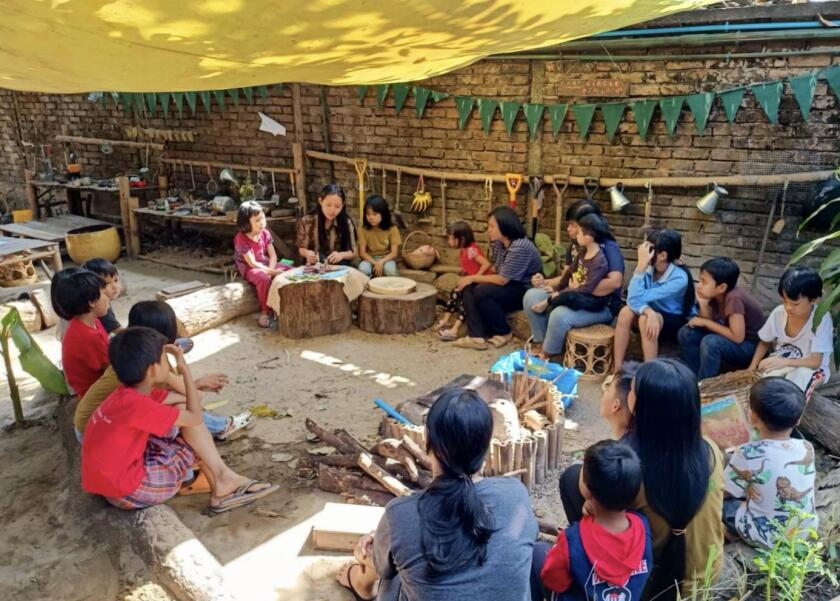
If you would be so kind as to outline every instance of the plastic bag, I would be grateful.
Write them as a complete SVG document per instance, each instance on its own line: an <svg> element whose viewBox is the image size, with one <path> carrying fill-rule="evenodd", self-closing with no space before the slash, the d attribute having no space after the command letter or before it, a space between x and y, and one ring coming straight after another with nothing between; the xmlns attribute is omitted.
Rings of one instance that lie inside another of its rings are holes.
<svg viewBox="0 0 840 601"><path fill-rule="evenodd" d="M57 394L70 395L63 372L56 367L43 352L21 322L20 316L17 310L13 308L7 312L0 323L2 327L0 335L8 335L12 340L20 353L19 361L24 371L34 377L46 391Z"/></svg>
<svg viewBox="0 0 840 601"><path fill-rule="evenodd" d="M741 406L733 395L716 399L701 406L701 425L702 433L711 439L723 450L749 442L750 438L751 427Z"/></svg>
<svg viewBox="0 0 840 601"><path fill-rule="evenodd" d="M573 368L566 368L561 365L542 360L532 355L528 361L528 370L529 374L554 383L558 390L565 395L576 395L578 380L582 374ZM519 350L500 357L489 370L494 373L504 373L523 372L525 368L525 350ZM571 403L571 396L564 396L564 405L568 408L567 403Z"/></svg>

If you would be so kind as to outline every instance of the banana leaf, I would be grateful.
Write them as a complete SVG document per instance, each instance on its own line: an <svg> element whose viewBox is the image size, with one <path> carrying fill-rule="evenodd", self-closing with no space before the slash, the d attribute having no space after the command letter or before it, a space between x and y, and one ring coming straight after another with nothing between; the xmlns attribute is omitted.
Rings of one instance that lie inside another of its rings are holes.
<svg viewBox="0 0 840 601"><path fill-rule="evenodd" d="M11 338L20 353L19 361L24 371L36 379L44 389L52 393L70 395L63 372L56 367L43 352L24 326L17 309L11 308L0 321L0 334L5 338Z"/></svg>

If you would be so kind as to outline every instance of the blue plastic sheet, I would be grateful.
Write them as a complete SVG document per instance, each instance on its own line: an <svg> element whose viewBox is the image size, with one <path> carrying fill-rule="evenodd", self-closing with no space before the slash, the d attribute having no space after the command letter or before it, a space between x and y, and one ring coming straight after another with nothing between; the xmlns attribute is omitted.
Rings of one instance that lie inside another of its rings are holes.
<svg viewBox="0 0 840 601"><path fill-rule="evenodd" d="M548 381L552 381L561 393L568 395L576 395L578 380L582 373L572 368L566 368L561 365L542 360L534 356L530 356L528 364L528 374ZM522 349L500 357L493 365L490 371L494 373L510 374L516 372L524 372L525 366L525 353ZM571 404L572 396L564 396L563 401L566 408Z"/></svg>

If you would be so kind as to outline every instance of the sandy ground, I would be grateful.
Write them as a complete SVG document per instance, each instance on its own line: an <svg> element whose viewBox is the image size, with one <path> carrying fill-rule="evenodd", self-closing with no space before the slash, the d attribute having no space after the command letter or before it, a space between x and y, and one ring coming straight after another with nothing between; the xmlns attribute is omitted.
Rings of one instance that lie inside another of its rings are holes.
<svg viewBox="0 0 840 601"><path fill-rule="evenodd" d="M393 404L426 393L462 373L484 374L499 354L515 347L485 353L465 350L441 343L428 332L411 336L382 336L365 333L355 328L343 336L294 341L257 328L252 317L244 317L195 337L195 348L188 356L195 375L225 372L232 382L219 394L205 399L219 413L230 414L262 404L278 412L276 418L260 418L248 435L220 447L225 460L238 472L282 484L282 490L251 508L211 518L205 515L206 497L179 498L170 503L184 522L220 561L232 585L248 600L352 598L333 583L332 572L342 558L313 551L307 541L311 520L333 496L314 488L306 450L318 444L305 442L304 417L309 416L328 427L344 427L361 439L373 439L382 416L372 405L376 397ZM113 553L85 533L90 516L78 513L63 471L63 451L51 417L54 406L38 394L38 385L28 377L19 377L27 418L41 420L27 429L0 433L0 456L7 459L0 478L0 518L5 534L0 544L0 598L28 601L37 599L160 600L168 597L150 581L142 565L129 553ZM129 307L138 300L151 298L164 285L195 279L218 283L217 277L145 263L122 261L118 264L129 290L114 303L117 317L125 322ZM570 462L574 452L610 434L597 415L598 385L582 385L581 400L568 412L564 448ZM539 516L561 523L562 513L554 475L535 493L535 508ZM51 329L35 336L49 357L58 360L61 349ZM11 421L7 382L0 387L0 420ZM296 467L271 461L272 453L287 452L301 458Z"/></svg>

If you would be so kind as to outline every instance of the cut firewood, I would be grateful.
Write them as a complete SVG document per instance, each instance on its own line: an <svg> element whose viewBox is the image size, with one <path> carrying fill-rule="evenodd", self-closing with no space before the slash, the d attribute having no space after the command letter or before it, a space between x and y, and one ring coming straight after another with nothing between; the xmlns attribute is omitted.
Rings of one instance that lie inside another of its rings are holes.
<svg viewBox="0 0 840 601"><path fill-rule="evenodd" d="M419 476L417 467L413 457L409 451L403 447L401 442L394 439L385 439L378 442L372 447L371 451L385 457L393 459L404 465L411 481L415 483L419 483Z"/></svg>
<svg viewBox="0 0 840 601"><path fill-rule="evenodd" d="M338 494L356 489L367 490L386 493L389 491L378 482L360 473L321 464L318 468L318 486L321 490Z"/></svg>
<svg viewBox="0 0 840 601"><path fill-rule="evenodd" d="M548 420L546 417L535 410L529 410L523 414L523 420L528 427L533 430L536 431L542 430L548 424Z"/></svg>
<svg viewBox="0 0 840 601"><path fill-rule="evenodd" d="M352 451L355 453L367 452L367 448L359 441L348 432L344 429L336 429L335 432L336 437L351 446L356 450Z"/></svg>
<svg viewBox="0 0 840 601"><path fill-rule="evenodd" d="M419 464L427 470L431 470L432 468L431 462L428 456L420 446L412 439L406 435L402 438L403 447L411 453Z"/></svg>
<svg viewBox="0 0 840 601"><path fill-rule="evenodd" d="M305 423L307 429L318 437L324 442L332 446L341 453L346 454L355 454L361 451L367 451L363 446L360 450L355 444L339 434L330 432L322 427L310 418L306 418Z"/></svg>
<svg viewBox="0 0 840 601"><path fill-rule="evenodd" d="M366 453L360 453L358 460L358 464L361 469L371 476L396 496L408 496L413 492L405 485L389 473L377 465L373 460L370 454Z"/></svg>

